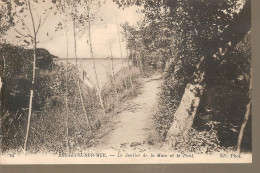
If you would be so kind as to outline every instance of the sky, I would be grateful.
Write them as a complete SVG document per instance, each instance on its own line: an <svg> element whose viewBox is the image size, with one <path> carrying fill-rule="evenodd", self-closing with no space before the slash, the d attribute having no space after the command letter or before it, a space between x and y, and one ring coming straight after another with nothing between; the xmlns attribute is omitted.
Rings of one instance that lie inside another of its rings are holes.
<svg viewBox="0 0 260 173"><path fill-rule="evenodd" d="M91 29L93 50L95 58L105 58L111 55L110 48L110 42L111 44L112 52L114 57L117 58L121 57L118 34L117 26L119 26L120 33L122 32L122 28L118 25L127 22L131 25L137 25L137 22L142 20L145 15L138 12L137 11L139 7L134 6L123 9L119 9L117 4L116 4L111 0L106 0L106 2L100 7L98 15L104 20L101 22L94 22ZM61 15L54 15L51 13L42 27L39 31L38 39L40 42L37 47L45 48L52 54L59 57L64 58L66 57L66 40L65 31L60 30L54 33L55 28L57 24L61 19ZM88 38L88 34L86 31L85 34L77 37L77 54L78 58L90 58L90 53L89 46L87 43ZM6 39L11 43L19 45L22 43L21 39L16 38L17 33L12 29L7 33ZM74 49L74 44L72 28L71 27L68 34L69 36L69 58L75 58ZM33 11L37 22L37 16L35 12L37 11L38 15L43 14L43 10L46 5L39 4L32 6L36 9ZM120 38L122 49L123 57L126 57L126 51L124 35L120 34ZM29 29L31 30L32 27L30 18L26 16L25 22ZM16 28L17 30L22 31L19 27L23 27L18 25Z"/></svg>
<svg viewBox="0 0 260 173"><path fill-rule="evenodd" d="M122 29L119 25L123 23L127 22L131 25L137 25L137 22L142 20L145 15L136 11L141 7L132 6L124 9L119 9L117 4L112 1L114 0L106 0L107 1L100 7L98 15L104 20L101 22L94 22L91 29L93 50L95 58L105 58L111 55L110 50L110 42L112 50L113 57L117 58L121 57L118 34L117 26L119 26L120 32L122 32ZM38 37L40 42L37 47L45 48L52 54L59 57L64 58L66 57L66 38L64 30L60 30L54 33L55 28L62 18L62 15L54 15L54 12L49 15L49 16L44 24L39 31ZM91 58L88 42L88 35L86 31L85 34L80 37L77 37L77 54L78 58ZM37 14L44 18L44 13L45 9L48 9L48 5L53 5L50 1L44 0L47 2L43 3L34 4L32 12L33 12L36 22L37 20ZM7 33L6 39L11 43L17 45L21 45L24 39L16 38L17 34L12 28ZM69 33L69 58L75 58L74 49L74 44L72 28L71 26L68 35ZM32 23L28 11L20 14L27 16L25 18L23 15L24 21L32 34ZM124 35L120 34L120 38L122 49L122 57L126 57L126 51ZM237 6L234 10L238 12L244 4L245 0L237 0ZM16 25L15 28L21 32L26 34L26 30L22 30L23 26L21 25ZM104 0L100 0L101 2L106 1ZM69 25L73 25L70 22ZM51 41L49 38L52 37Z"/></svg>

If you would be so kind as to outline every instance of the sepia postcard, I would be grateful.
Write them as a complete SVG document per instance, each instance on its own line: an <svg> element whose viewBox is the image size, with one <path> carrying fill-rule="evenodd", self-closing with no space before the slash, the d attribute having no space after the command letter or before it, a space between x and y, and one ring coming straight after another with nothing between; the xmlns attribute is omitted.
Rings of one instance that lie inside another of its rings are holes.
<svg viewBox="0 0 260 173"><path fill-rule="evenodd" d="M0 164L114 164L227 163L252 163L252 83L251 32L251 0L76 0L0 0L0 106Z"/></svg>

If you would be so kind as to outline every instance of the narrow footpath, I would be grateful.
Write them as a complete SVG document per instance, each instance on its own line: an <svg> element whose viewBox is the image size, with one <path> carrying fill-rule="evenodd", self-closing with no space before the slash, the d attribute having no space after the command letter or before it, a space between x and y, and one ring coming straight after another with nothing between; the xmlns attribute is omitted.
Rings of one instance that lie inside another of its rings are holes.
<svg viewBox="0 0 260 173"><path fill-rule="evenodd" d="M118 119L118 122L112 131L106 135L100 140L101 146L100 145L101 150L115 150L120 151L137 150L140 152L147 150L149 147L149 142L148 138L150 133L154 132L153 116L156 111L157 107L158 95L162 82L161 75L155 75L148 78L142 78L143 86L141 89L141 94L134 98L135 99L130 100L125 103L127 109L123 111L117 115Z"/></svg>

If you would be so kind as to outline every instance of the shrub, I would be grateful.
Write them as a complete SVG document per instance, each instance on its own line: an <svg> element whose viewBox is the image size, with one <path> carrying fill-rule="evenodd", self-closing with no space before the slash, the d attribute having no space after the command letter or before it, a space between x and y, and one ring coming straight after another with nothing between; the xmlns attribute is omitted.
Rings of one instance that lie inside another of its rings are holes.
<svg viewBox="0 0 260 173"><path fill-rule="evenodd" d="M129 99L133 97L137 94L137 92L136 88L138 88L139 84L138 77L139 79L140 73L140 72L138 68L134 67L129 68L129 67L120 70L115 76L115 81L112 79L104 86L102 91L102 95L106 109L107 113L113 110L119 103L125 100ZM132 90L132 86L130 86L133 85L134 90ZM132 84L131 84L130 77L132 81Z"/></svg>

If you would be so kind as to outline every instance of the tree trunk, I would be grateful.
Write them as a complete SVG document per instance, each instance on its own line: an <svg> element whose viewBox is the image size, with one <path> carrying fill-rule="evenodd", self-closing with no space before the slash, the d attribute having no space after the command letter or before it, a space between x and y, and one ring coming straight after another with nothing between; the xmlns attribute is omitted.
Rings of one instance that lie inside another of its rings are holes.
<svg viewBox="0 0 260 173"><path fill-rule="evenodd" d="M66 19L66 21L63 20L63 23L65 27L66 35L65 33L66 37L66 66L65 71L66 69L65 76L65 88L66 86L65 95L65 107L66 111L65 122L66 138L66 141L67 151L69 151L69 110L68 101L69 103L68 94L68 64L69 52L68 48L69 49L68 32L68 28L66 24L67 19L68 21L66 6L66 1L64 1L64 11Z"/></svg>
<svg viewBox="0 0 260 173"><path fill-rule="evenodd" d="M123 66L123 63L122 50L120 36L120 34L118 25L117 16L116 17L117 27L118 37L120 50L120 54L122 66L123 76L124 74L124 80L126 91L128 90L126 77L125 70Z"/></svg>
<svg viewBox="0 0 260 173"><path fill-rule="evenodd" d="M127 59L128 63L128 69L131 70L131 67L129 61L129 55L127 47L127 39L126 30L125 28L125 32L126 46ZM133 89L133 85L131 73L129 73L130 84L131 86L132 92L134 88Z"/></svg>
<svg viewBox="0 0 260 173"><path fill-rule="evenodd" d="M143 70L142 67L141 58L141 54L142 53L138 52L138 55L137 64L139 68L141 74Z"/></svg>
<svg viewBox="0 0 260 173"><path fill-rule="evenodd" d="M111 59L111 68L112 72L111 81L115 89L116 95L116 97L118 97L118 93L115 79L114 63L113 60L114 62L113 58L114 59L113 57L111 45L111 41L110 43L110 47Z"/></svg>
<svg viewBox="0 0 260 173"><path fill-rule="evenodd" d="M68 125L69 119L69 115L68 100L68 57L69 59L68 54L68 32L66 27L66 50L67 48L66 53L66 79L65 83L66 81L65 86L66 84L65 98L66 114L66 123L65 121L66 126L66 130L67 144L67 149L69 152L69 129Z"/></svg>
<svg viewBox="0 0 260 173"><path fill-rule="evenodd" d="M193 75L196 77L194 83L191 83L187 84L187 85L179 106L174 114L173 123L168 132L165 141L166 141L166 145L170 147L174 147L178 142L182 142L185 138L193 123L194 118L197 112L198 107L200 103L201 97L205 88L204 79L205 72L203 70L199 70L202 63L204 63L204 57L202 57L200 62L197 67L198 72L197 72Z"/></svg>
<svg viewBox="0 0 260 173"><path fill-rule="evenodd" d="M105 116L105 108L103 102L103 100L101 94L101 90L99 84L98 75L97 77L97 72L96 68L94 55L92 46L91 33L91 29L90 14L90 10L89 5L86 1L87 5L87 9L89 18L88 21L88 29L89 41L90 49L91 57L93 61L94 67L94 71L97 84L97 89L100 102L100 104L104 114Z"/></svg>
<svg viewBox="0 0 260 173"><path fill-rule="evenodd" d="M86 118L87 123L90 127L91 130L92 128L91 123L89 119L89 115L88 117L86 109L85 107L83 98L82 91L80 83L79 69L77 61L77 45L76 34L75 21L75 17L73 20L73 34L74 38L73 36L74 40L74 51L76 63L77 73L77 82L80 98L81 103L84 114ZM74 11L75 9L74 13L76 13L76 8L74 5ZM74 2L75 4L75 1Z"/></svg>
<svg viewBox="0 0 260 173"><path fill-rule="evenodd" d="M36 37L34 41L35 42L34 44L33 57L34 61L33 59L33 73L32 84L30 92L29 108L29 111L27 125L25 140L24 145L24 151L26 151L27 147L28 137L29 135L30 123L32 112L32 106L34 94L34 86L35 82L36 66L36 50L37 46L36 41Z"/></svg>
<svg viewBox="0 0 260 173"><path fill-rule="evenodd" d="M130 73L129 75L130 83L132 91L134 90L133 83L132 79L131 72ZM128 66L129 70L131 71L131 67L129 63L129 59L128 62L128 64L129 68Z"/></svg>
<svg viewBox="0 0 260 173"><path fill-rule="evenodd" d="M5 51L6 50L2 49L3 52L2 53L3 62L2 73L0 77L0 92L1 106L0 110L1 114L1 119L4 114L5 110L4 110L6 102L6 99L4 95L4 91L5 85L4 87L5 83L4 85L5 76L4 78L5 73L6 59L5 55Z"/></svg>
<svg viewBox="0 0 260 173"><path fill-rule="evenodd" d="M243 122L241 126L240 132L238 138L237 148L237 152L240 153L241 151L241 145L243 137L244 130L246 126L248 119L249 118L252 104L252 65L250 68L250 77L249 92L248 91L249 95L249 104L248 102L246 109L247 107Z"/></svg>
<svg viewBox="0 0 260 173"><path fill-rule="evenodd" d="M34 34L33 41L33 69L32 84L30 92L29 106L29 110L27 124L26 134L24 144L24 151L26 151L27 147L28 138L29 134L30 124L32 112L32 106L34 94L35 77L36 75L36 63L37 55L36 57L37 43L37 35L35 25L34 19L32 14L30 1L28 1L28 4L30 15L32 22Z"/></svg>

